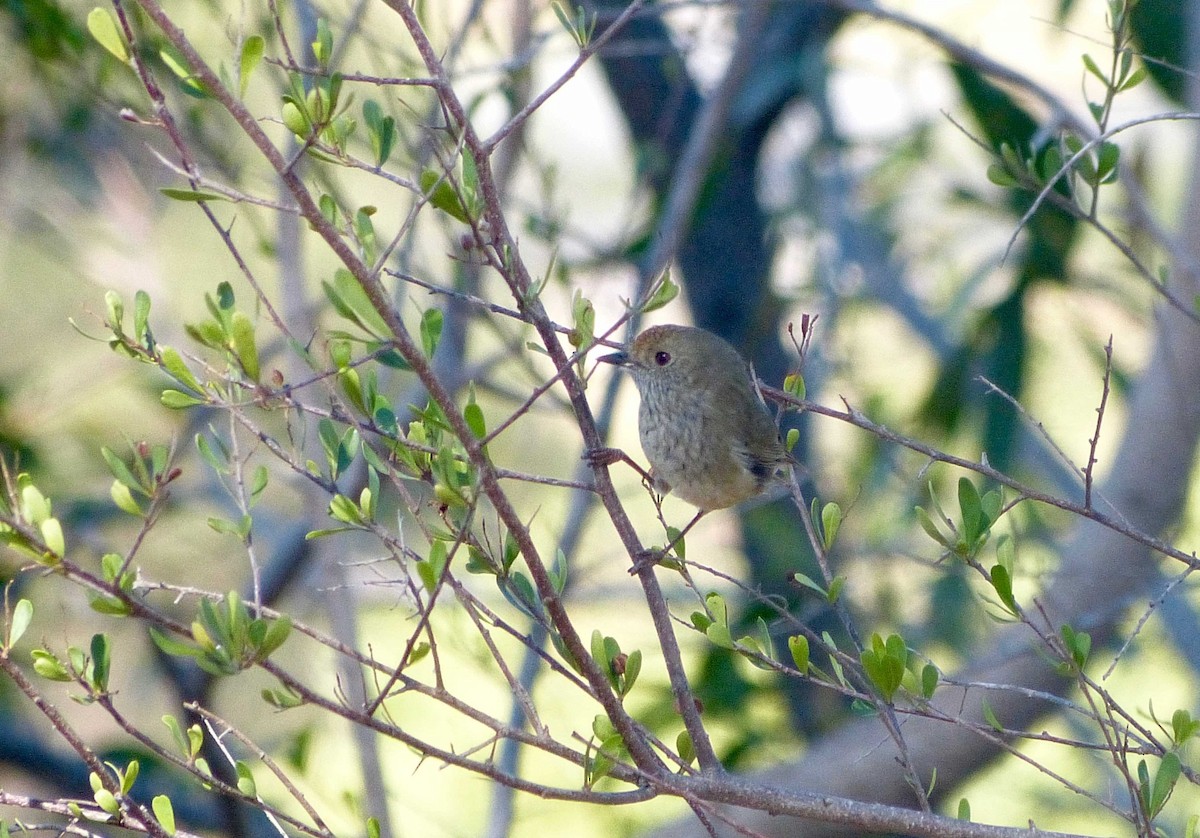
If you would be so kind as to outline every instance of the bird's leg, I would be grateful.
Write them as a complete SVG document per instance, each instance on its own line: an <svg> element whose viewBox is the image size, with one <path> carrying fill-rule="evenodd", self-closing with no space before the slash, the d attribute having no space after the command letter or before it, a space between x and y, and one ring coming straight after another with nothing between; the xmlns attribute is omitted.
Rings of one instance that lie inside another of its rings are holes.
<svg viewBox="0 0 1200 838"><path fill-rule="evenodd" d="M614 465L619 462L624 462L636 471L649 486L654 486L654 479L649 472L642 467L621 449L613 447L602 447L585 450L581 457L592 469Z"/></svg>

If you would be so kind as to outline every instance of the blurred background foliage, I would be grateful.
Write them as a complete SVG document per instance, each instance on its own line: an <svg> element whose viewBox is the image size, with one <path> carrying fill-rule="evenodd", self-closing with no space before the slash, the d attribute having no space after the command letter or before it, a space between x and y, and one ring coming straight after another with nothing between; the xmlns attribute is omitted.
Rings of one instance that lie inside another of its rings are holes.
<svg viewBox="0 0 1200 838"><path fill-rule="evenodd" d="M1047 108L904 32L819 4L773 4L675 259L685 298L657 316L712 328L742 349L765 381L779 383L797 361L785 325L817 313L816 345L805 370L810 396L833 404L842 395L876 419L967 457L984 451L992 465L1037 485L1068 489L1069 473L1011 403L980 382L980 375L1026 407L1077 463L1083 462L1103 371L1103 338L1116 334L1114 391L1101 458L1119 432L1124 384L1144 358L1144 320L1154 297L1077 219L1048 203L1031 215L1007 258L1001 256L1033 196L987 183L985 155L943 113L992 150L1006 144L1035 159L1046 147ZM0 362L0 450L53 494L69 527L97 546L121 538L98 448L144 438L176 442L188 476L149 547L202 588L243 587L247 571L226 556L230 545L186 514L225 503L191 453L191 438L206 422L162 411L156 381L94 341L105 288L149 290L172 343L203 309L202 294L236 273L216 238L191 211L155 191L180 180L158 163L148 131L119 118L122 107L146 115L134 78L86 35L87 3L3 0L0 13L9 72L0 92L0 151L6 326ZM561 259L552 299L566 322L571 288L584 287L605 321L618 315L630 268L645 258L696 120L733 36L730 8L684 5L638 16L512 145L511 205L529 252ZM911 507L956 478L868 437L789 415L802 432L799 454L811 490L851 510L836 557L863 625L897 628L949 662L987 635L988 621L961 568L943 565L911 520ZM849 709L825 692L749 673L724 651L693 646L697 687L730 768L761 764L838 724ZM570 60L570 43L545 5L498 2L446 6L443 38L477 11L461 42L446 41L463 86L478 88L475 117L496 125ZM1104 53L1103 10L1098 3L975 3L945 15L946 30L981 38L972 10L1015 23L988 41L989 51L1056 90L1080 113L1078 52ZM718 564L823 629L835 630L831 616L787 580L796 569L815 577L794 509L782 500L708 520L690 540L693 553L711 541ZM1127 95L1130 114L1168 109L1185 97L1184 0L1140 0L1133 30L1154 82ZM512 406L538 371L507 357L522 335L450 307L445 352L476 371L491 404ZM0 685L0 781L29 776L54 793L87 795L86 776L17 706ZM402 76L414 66L380 9L310 7L302 0L288 14L298 44L318 14L355 33L347 50L357 70ZM284 501L264 521L264 540L281 560L272 595L303 611L312 579L302 509ZM267 182L221 125L173 91L191 141L211 176L261 191ZM454 226L421 221L425 242L398 251L398 268L485 296L491 280L452 260ZM1167 218L1176 195L1178 128L1157 126L1130 138L1122 150ZM530 416L525 469L568 476L578 443L561 416ZM212 697L213 682L153 654L148 646L129 689L195 701ZM623 598L623 563L594 531L574 555L583 567L579 598ZM268 274L284 243L269 213L240 209L235 226L256 266ZM181 817L218 833L250 835L263 826L204 797L184 808ZM211 51L228 50L230 9L205 1L180 12ZM1044 571L1053 567L1054 514L1020 511L1023 550ZM428 96L416 91L401 104L413 122L401 131L408 161L419 166ZM298 765L307 765L311 728L275 725ZM371 620L386 620L395 603L356 574ZM55 642L91 620L75 602L62 602ZM313 259L299 305L320 309L323 264ZM140 24L144 54L162 79L174 79L153 45L154 29ZM371 187L350 177L326 188L368 204ZM38 593L39 581L4 563L15 594ZM1194 683L1186 648L1166 652L1184 685ZM670 695L662 689L644 717L670 724ZM556 500L538 530L550 541L566 513ZM631 401L624 401L616 434L632 450ZM266 8L253 6L248 30L272 35ZM267 114L280 92L263 85L251 94ZM603 23L624 4L586 0ZM561 452L546 451L534 441L547 429ZM748 626L766 610L748 605L739 618ZM1185 627L1195 618L1186 607L1167 618ZM466 829L442 813L444 835ZM402 302L407 317L434 299ZM916 15L940 20L925 4L911 3ZM1031 29L1036 44L1004 42Z"/></svg>

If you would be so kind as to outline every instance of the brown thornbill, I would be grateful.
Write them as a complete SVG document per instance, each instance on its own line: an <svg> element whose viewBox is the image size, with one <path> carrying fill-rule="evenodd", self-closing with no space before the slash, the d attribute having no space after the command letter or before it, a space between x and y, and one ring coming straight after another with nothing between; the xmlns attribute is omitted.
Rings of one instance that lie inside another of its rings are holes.
<svg viewBox="0 0 1200 838"><path fill-rule="evenodd" d="M784 475L792 460L779 437L778 430L753 383L750 366L730 343L701 328L664 324L646 329L623 351L602 357L598 360L616 365L631 373L640 395L639 431L642 448L651 468L649 475L653 487L663 493L669 492L696 506L701 513L733 506L760 494ZM609 464L625 456L615 449L600 449L586 455L593 464Z"/></svg>

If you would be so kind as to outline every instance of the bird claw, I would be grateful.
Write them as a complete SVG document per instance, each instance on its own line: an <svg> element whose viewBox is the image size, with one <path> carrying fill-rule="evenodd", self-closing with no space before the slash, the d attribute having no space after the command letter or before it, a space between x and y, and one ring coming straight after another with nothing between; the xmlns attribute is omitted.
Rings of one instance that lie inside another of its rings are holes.
<svg viewBox="0 0 1200 838"><path fill-rule="evenodd" d="M589 449L583 452L580 458L593 468L612 465L627 458L622 450L614 447L601 447L599 448Z"/></svg>

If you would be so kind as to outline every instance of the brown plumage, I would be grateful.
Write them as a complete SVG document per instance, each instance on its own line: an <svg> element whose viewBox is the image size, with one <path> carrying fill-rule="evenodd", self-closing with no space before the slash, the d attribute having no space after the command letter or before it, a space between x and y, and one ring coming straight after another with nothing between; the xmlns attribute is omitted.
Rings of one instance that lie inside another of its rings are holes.
<svg viewBox="0 0 1200 838"><path fill-rule="evenodd" d="M639 429L642 448L651 466L650 474L657 490L669 492L705 511L730 507L761 493L792 463L771 417L752 384L750 367L731 344L704 329L674 325L654 326L640 333L626 350L599 358L630 371L640 394Z"/></svg>

